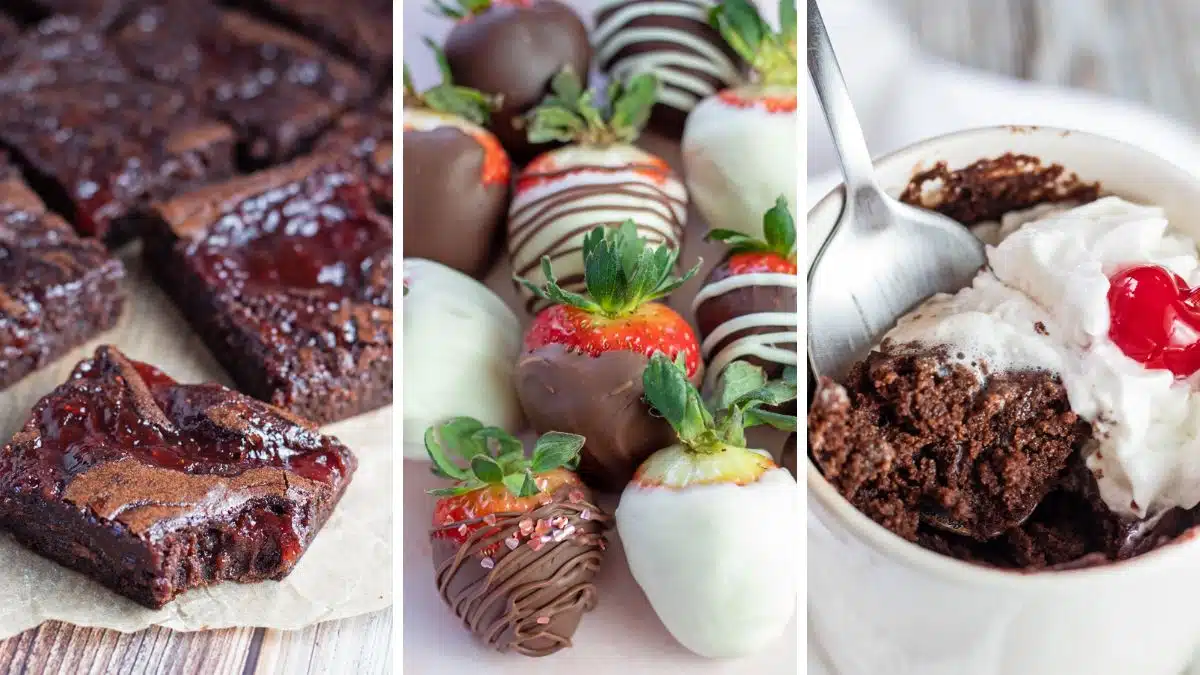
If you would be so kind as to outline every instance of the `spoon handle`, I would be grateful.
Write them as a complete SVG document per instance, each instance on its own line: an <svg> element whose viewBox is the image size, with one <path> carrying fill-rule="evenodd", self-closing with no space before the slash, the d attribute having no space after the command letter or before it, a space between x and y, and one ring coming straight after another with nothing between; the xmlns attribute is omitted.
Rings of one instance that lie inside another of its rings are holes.
<svg viewBox="0 0 1200 675"><path fill-rule="evenodd" d="M840 160L847 188L847 196L857 201L882 194L875 180L871 157L816 1L808 0L808 65L810 76L831 132Z"/></svg>

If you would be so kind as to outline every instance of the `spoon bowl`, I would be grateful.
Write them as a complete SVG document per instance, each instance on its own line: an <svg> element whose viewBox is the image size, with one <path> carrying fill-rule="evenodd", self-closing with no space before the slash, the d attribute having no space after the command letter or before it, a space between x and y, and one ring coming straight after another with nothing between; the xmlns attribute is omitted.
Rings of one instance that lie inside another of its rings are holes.
<svg viewBox="0 0 1200 675"><path fill-rule="evenodd" d="M854 362L862 358L898 318L935 293L955 291L967 285L986 261L984 244L959 223L940 214L906 205L886 194L875 180L872 162L816 1L808 0L808 66L813 83L831 131L846 181L846 198L842 212L811 263L808 276L808 357L814 375L840 379Z"/></svg>

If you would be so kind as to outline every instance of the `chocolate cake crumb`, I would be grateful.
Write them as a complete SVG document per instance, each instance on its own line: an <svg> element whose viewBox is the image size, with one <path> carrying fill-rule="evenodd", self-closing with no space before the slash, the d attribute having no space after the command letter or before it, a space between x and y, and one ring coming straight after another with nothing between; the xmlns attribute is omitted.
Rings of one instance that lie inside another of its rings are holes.
<svg viewBox="0 0 1200 675"><path fill-rule="evenodd" d="M932 168L914 175L900 196L902 202L937 211L965 225L997 220L1006 213L1026 209L1044 203L1073 202L1089 202L1099 198L1100 184L1085 182L1059 164L1044 165L1040 159L1030 155L1008 153L995 158L981 159L961 169L951 170L943 160Z"/></svg>
<svg viewBox="0 0 1200 675"><path fill-rule="evenodd" d="M843 387L823 378L809 416L809 444L813 460L832 484L864 513L905 538L918 542L921 525L935 519L945 528L961 531L984 541L1022 524L1057 482L1071 456L1090 436L1090 426L1070 410L1064 387L1056 376L1041 372L1000 373L983 379L966 366L950 363L942 350L875 352L854 368Z"/></svg>

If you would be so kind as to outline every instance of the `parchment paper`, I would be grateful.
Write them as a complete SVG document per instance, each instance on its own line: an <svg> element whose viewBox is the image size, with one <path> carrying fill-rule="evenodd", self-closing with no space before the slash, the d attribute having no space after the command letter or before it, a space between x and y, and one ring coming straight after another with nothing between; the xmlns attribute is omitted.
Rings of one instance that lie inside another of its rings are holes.
<svg viewBox="0 0 1200 675"><path fill-rule="evenodd" d="M742 659L715 661L699 657L678 644L662 624L631 575L616 530L609 530L609 548L596 579L600 594L597 608L585 615L573 639L573 646L548 657L534 659L489 650L471 635L442 602L436 591L428 532L435 502L424 491L445 483L430 474L428 461L403 461L403 557L404 665L408 673L463 673L529 675L569 673L639 675L706 675L755 673L761 675L792 675L798 671L798 633L795 618L779 639L760 652ZM681 259L686 269L702 257L705 263L698 275L670 297L669 304L695 325L690 305L709 269L721 260L725 247L703 241L707 226L692 208L689 215ZM431 85L436 76L427 48L415 37L425 35L441 41L449 24L422 11L418 5L404 5L405 37L405 61L411 65L418 89ZM511 279L511 266L502 260L485 281L527 324L528 318ZM662 157L680 172L678 143L647 134L638 145ZM779 456L786 434L774 430L752 429L749 433L751 443ZM595 0L566 0L590 24ZM617 495L606 495L599 504L611 512L618 503ZM780 576L797 575L799 570L764 570L760 573ZM774 3L759 3L769 20L774 20ZM793 541L799 546L802 525L797 521ZM793 213L799 218L799 205L792 205ZM528 431L521 436L528 442L533 436Z"/></svg>
<svg viewBox="0 0 1200 675"><path fill-rule="evenodd" d="M392 604L392 408L388 407L328 426L324 431L338 437L359 457L359 468L339 505L289 578L253 584L228 583L188 592L161 610L149 610L68 569L26 550L8 535L0 532L0 638L9 637L50 619L129 632L155 625L186 631L237 626L295 629L319 622L378 611ZM232 383L169 300L143 271L136 245L121 253L128 271L126 307L119 326L0 394L0 445L20 428L35 402L65 380L78 361L89 356L98 344L114 344L132 358L156 365L181 382L216 381L228 385Z"/></svg>

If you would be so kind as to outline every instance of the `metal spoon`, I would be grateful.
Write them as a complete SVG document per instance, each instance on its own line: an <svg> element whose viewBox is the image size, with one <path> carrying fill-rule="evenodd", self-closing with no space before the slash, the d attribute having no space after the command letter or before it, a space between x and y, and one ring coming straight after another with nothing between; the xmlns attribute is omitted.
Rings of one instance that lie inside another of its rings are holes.
<svg viewBox="0 0 1200 675"><path fill-rule="evenodd" d="M841 215L810 265L808 279L808 357L813 373L837 379L843 377L903 314L937 292L952 292L966 286L985 262L984 245L961 224L937 213L906 205L884 193L873 177L873 164L815 0L808 0L808 68L833 137L845 179L846 200Z"/></svg>

